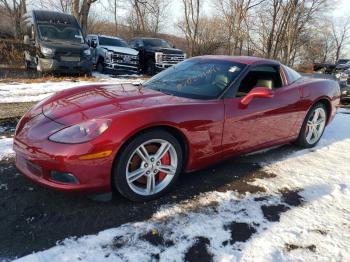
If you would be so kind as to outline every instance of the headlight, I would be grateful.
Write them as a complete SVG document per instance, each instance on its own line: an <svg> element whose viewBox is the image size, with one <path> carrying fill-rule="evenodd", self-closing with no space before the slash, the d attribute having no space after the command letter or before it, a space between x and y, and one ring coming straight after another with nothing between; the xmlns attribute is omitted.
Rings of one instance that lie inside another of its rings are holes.
<svg viewBox="0 0 350 262"><path fill-rule="evenodd" d="M347 95L347 91L343 91L342 93L343 95Z"/></svg>
<svg viewBox="0 0 350 262"><path fill-rule="evenodd" d="M346 73L341 73L340 76L340 78L347 78L350 76Z"/></svg>
<svg viewBox="0 0 350 262"><path fill-rule="evenodd" d="M106 51L105 54L105 58L106 62L110 62L112 60L112 56L113 52L109 51Z"/></svg>
<svg viewBox="0 0 350 262"><path fill-rule="evenodd" d="M162 52L156 52L155 55L155 62L158 63L162 62L162 58L163 54Z"/></svg>
<svg viewBox="0 0 350 262"><path fill-rule="evenodd" d="M52 55L54 53L53 49L46 47L41 47L41 49L40 49L42 54L48 56Z"/></svg>
<svg viewBox="0 0 350 262"><path fill-rule="evenodd" d="M83 51L84 55L89 56L91 55L91 50L89 49L87 49Z"/></svg>
<svg viewBox="0 0 350 262"><path fill-rule="evenodd" d="M75 125L65 128L55 133L49 137L49 140L59 143L75 144L87 142L93 140L107 130L111 123L111 120L107 119L94 119Z"/></svg>

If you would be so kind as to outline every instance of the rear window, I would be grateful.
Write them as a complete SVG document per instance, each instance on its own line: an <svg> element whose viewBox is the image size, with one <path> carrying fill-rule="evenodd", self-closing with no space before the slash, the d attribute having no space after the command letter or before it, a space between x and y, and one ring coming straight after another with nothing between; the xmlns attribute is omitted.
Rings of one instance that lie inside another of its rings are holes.
<svg viewBox="0 0 350 262"><path fill-rule="evenodd" d="M283 66L284 69L286 73L289 80L289 84L293 83L300 79L301 77L301 75L292 69L286 66Z"/></svg>

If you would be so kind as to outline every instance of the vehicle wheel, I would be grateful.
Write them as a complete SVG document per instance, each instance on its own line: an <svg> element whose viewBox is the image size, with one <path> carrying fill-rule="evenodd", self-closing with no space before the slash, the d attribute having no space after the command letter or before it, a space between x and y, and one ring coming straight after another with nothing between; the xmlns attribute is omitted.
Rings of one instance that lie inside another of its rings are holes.
<svg viewBox="0 0 350 262"><path fill-rule="evenodd" d="M125 197L133 201L148 201L159 197L169 191L177 179L182 169L183 153L180 145L176 138L169 133L161 130L154 130L142 134L136 137L122 149L122 152L116 160L113 169L113 181L116 189Z"/></svg>
<svg viewBox="0 0 350 262"><path fill-rule="evenodd" d="M31 66L30 61L24 60L24 65L26 70L27 70L31 69Z"/></svg>
<svg viewBox="0 0 350 262"><path fill-rule="evenodd" d="M100 73L103 73L105 69L104 70L104 66L103 61L99 61L96 66L96 70Z"/></svg>
<svg viewBox="0 0 350 262"><path fill-rule="evenodd" d="M147 60L146 67L146 74L149 75L154 75L155 73L155 64L153 60L152 59L148 59L150 60Z"/></svg>
<svg viewBox="0 0 350 262"><path fill-rule="evenodd" d="M326 125L327 117L327 111L323 103L318 103L309 111L305 119L300 132L297 142L298 145L306 148L310 148L315 146L319 141L324 131Z"/></svg>

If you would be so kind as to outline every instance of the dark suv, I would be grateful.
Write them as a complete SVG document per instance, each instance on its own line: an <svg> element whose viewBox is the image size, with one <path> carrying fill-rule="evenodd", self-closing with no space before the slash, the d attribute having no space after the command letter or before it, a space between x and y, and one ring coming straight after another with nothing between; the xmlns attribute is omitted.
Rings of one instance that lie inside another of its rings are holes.
<svg viewBox="0 0 350 262"><path fill-rule="evenodd" d="M165 40L157 38L136 38L130 41L130 46L135 49L139 51L140 66L143 72L147 74L152 75L158 72L174 65L178 63L183 61L186 57L186 53L182 50L178 49L171 45Z"/></svg>

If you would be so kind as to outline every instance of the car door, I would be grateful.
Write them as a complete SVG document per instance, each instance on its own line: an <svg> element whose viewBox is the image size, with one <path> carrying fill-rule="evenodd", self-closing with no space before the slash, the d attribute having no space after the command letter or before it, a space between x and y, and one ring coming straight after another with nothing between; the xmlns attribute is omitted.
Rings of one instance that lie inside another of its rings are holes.
<svg viewBox="0 0 350 262"><path fill-rule="evenodd" d="M286 141L291 138L292 131L296 122L296 118L297 105L300 99L300 95L298 89L294 86L288 85L283 69L277 64L266 64L252 67L251 67L246 75L235 87L232 98L229 97L224 100L225 108L225 118L223 136L223 152L230 154L237 154L243 152L255 151L261 148L271 146ZM254 98L246 107L241 104L242 98L253 88L266 84L266 88L270 88L273 96L270 98ZM273 82L271 86L269 78Z"/></svg>

